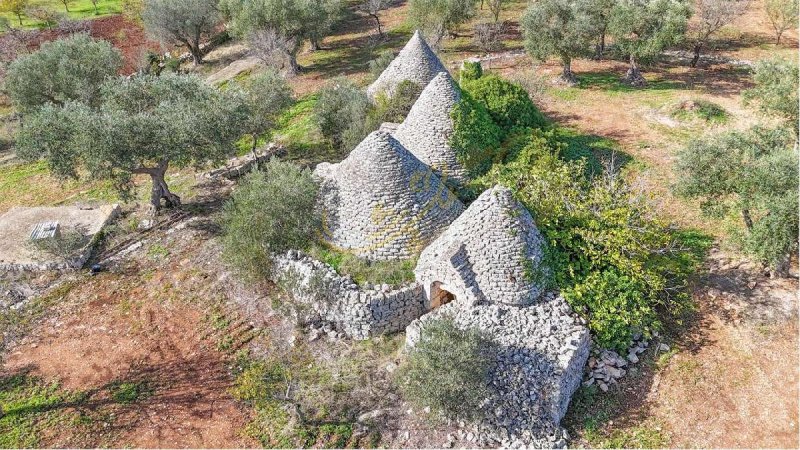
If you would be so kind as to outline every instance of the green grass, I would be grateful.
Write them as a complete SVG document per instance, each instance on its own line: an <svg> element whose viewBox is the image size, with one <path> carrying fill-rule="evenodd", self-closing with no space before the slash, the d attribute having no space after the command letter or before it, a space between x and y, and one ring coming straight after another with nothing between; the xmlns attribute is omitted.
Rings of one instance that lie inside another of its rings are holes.
<svg viewBox="0 0 800 450"><path fill-rule="evenodd" d="M148 394L148 390L146 384L142 382L115 382L108 387L111 398L117 403L122 404L130 404L142 399Z"/></svg>
<svg viewBox="0 0 800 450"><path fill-rule="evenodd" d="M288 151L287 159L302 164L310 164L323 161L332 161L339 157L336 153L324 139L314 117L314 107L318 99L317 93L301 97L300 99L279 118L277 128L273 134L277 143L284 145Z"/></svg>
<svg viewBox="0 0 800 450"><path fill-rule="evenodd" d="M72 19L87 19L105 16L114 14L118 14L122 12L122 0L98 0L97 9L97 14L95 14L94 7L90 0L71 0L69 3L69 14L66 13L63 3L57 0L36 0L31 2L31 5L39 6L51 9L66 14ZM21 28L29 29L36 28L44 28L44 24L35 19L23 15ZM16 16L7 12L3 12L0 16L7 18L13 27L21 27Z"/></svg>
<svg viewBox="0 0 800 450"><path fill-rule="evenodd" d="M0 406L4 414L0 417L0 448L29 448L39 446L41 434L44 429L63 419L63 408L78 401L82 397L78 394L62 391L57 383L46 383L40 379L23 374L0 378Z"/></svg>
<svg viewBox="0 0 800 450"><path fill-rule="evenodd" d="M700 99L693 99L694 107L690 109L683 108L684 102L674 106L671 115L675 118L684 121L698 120L707 123L719 124L726 123L730 117L729 113L719 105L713 102Z"/></svg>
<svg viewBox="0 0 800 450"><path fill-rule="evenodd" d="M367 261L347 252L316 244L309 252L311 256L331 266L341 275L350 275L357 284L362 285L369 283L378 285L385 284L392 286L399 286L414 280L413 270L416 265L416 258L396 261Z"/></svg>

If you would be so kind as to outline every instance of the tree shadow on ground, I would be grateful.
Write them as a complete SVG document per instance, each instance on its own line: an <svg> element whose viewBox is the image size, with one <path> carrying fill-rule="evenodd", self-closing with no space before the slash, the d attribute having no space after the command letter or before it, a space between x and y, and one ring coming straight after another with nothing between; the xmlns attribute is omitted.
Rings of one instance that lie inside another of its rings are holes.
<svg viewBox="0 0 800 450"><path fill-rule="evenodd" d="M691 89L685 81L666 79L648 80L647 86L641 87L635 87L622 81L623 74L605 71L596 71L594 72L582 72L578 74L578 80L577 89L587 89L600 90L612 92L639 92L669 90L682 90Z"/></svg>

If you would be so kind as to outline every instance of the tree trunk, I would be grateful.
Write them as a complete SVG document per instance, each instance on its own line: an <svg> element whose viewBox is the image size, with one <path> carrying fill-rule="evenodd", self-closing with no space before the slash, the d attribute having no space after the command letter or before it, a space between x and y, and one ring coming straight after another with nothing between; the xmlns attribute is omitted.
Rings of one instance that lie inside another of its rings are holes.
<svg viewBox="0 0 800 450"><path fill-rule="evenodd" d="M577 85L577 79L574 74L571 70L571 58L563 57L562 60L562 72L557 81L557 82L572 86Z"/></svg>
<svg viewBox="0 0 800 450"><path fill-rule="evenodd" d="M254 159L253 160L254 166L257 170L259 168L258 155L256 149L257 151L257 146L258 138L257 134L253 134L252 136L253 140L251 151Z"/></svg>
<svg viewBox="0 0 800 450"><path fill-rule="evenodd" d="M693 48L693 58L690 63L690 67L695 68L697 65L699 61L702 47L702 43L696 43Z"/></svg>
<svg viewBox="0 0 800 450"><path fill-rule="evenodd" d="M383 37L382 27L381 23L377 14L369 14L375 19L378 33L380 37Z"/></svg>
<svg viewBox="0 0 800 450"><path fill-rule="evenodd" d="M632 86L637 87L642 87L647 84L646 79L642 76L640 71L636 63L633 55L630 55L629 62L630 60L630 66L623 80L626 83Z"/></svg>
<svg viewBox="0 0 800 450"><path fill-rule="evenodd" d="M776 45L780 45L781 41L781 36L782 38L783 31L779 31L777 34Z"/></svg>
<svg viewBox="0 0 800 450"><path fill-rule="evenodd" d="M165 200L165 207L169 208L173 207L180 206L181 202L180 197L172 193L169 189L165 180L165 174L169 164L168 160L162 160L157 167L142 167L133 171L133 173L140 174L146 174L150 175L152 181L149 214L155 217L162 208L161 199Z"/></svg>
<svg viewBox="0 0 800 450"><path fill-rule="evenodd" d="M190 53L192 57L193 65L196 66L202 64L203 55L201 49L200 51L199 42L194 45L188 45Z"/></svg>
<svg viewBox="0 0 800 450"><path fill-rule="evenodd" d="M95 15L99 15L99 12L97 6L97 2L93 2L94 11Z"/></svg>
<svg viewBox="0 0 800 450"><path fill-rule="evenodd" d="M312 38L309 40L310 44L310 51L317 51L321 50L321 45L317 39L316 38Z"/></svg>
<svg viewBox="0 0 800 450"><path fill-rule="evenodd" d="M22 16L21 14L17 14L18 21L21 28L23 25L22 20Z"/></svg>

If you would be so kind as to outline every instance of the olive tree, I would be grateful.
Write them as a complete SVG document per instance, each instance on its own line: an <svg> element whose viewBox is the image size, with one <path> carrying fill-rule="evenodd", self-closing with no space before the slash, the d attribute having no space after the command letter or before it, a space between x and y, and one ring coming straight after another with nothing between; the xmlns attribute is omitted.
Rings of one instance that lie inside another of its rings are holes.
<svg viewBox="0 0 800 450"><path fill-rule="evenodd" d="M0 11L12 14L17 18L19 26L22 27L23 25L22 20L22 16L24 15L27 8L30 3L30 0L2 0L0 3Z"/></svg>
<svg viewBox="0 0 800 450"><path fill-rule="evenodd" d="M692 47L693 57L690 63L690 67L696 67L700 57L702 49L707 45L711 37L724 26L730 23L739 16L743 14L749 5L750 0L697 0L694 12L694 20L690 21L687 32L687 37L689 42Z"/></svg>
<svg viewBox="0 0 800 450"><path fill-rule="evenodd" d="M798 82L799 70L795 61L780 59L760 61L755 64L754 80L755 86L744 93L745 104L756 103L761 113L784 120L787 126L792 127L797 135L799 118L798 109Z"/></svg>
<svg viewBox="0 0 800 450"><path fill-rule="evenodd" d="M215 0L148 0L144 4L141 14L142 21L146 30L151 36L165 44L180 44L186 47L191 55L193 63L197 65L201 63L203 58L203 51L201 47L201 41L209 37L221 20Z"/></svg>
<svg viewBox="0 0 800 450"><path fill-rule="evenodd" d="M754 128L747 131L734 131L692 142L679 156L676 168L679 175L677 192L684 197L700 199L703 212L711 217L721 217L733 212L739 215L745 231L736 234L743 250L770 266L773 276L784 277L788 275L788 268L791 255L797 251L798 237L798 176L796 140L792 134L781 129Z"/></svg>
<svg viewBox="0 0 800 450"><path fill-rule="evenodd" d="M559 78L563 82L574 85L577 81L571 69L571 62L573 58L588 54L591 42L595 35L595 26L583 3L570 0L539 0L530 4L523 16L521 22L525 39L525 49L535 58L545 60L549 57L554 55L559 57L562 63L562 73Z"/></svg>
<svg viewBox="0 0 800 450"><path fill-rule="evenodd" d="M477 0L410 0L408 14L413 25L423 33L432 47L437 48L441 45L441 41L447 33L453 34L458 26L466 22L475 16L476 12Z"/></svg>
<svg viewBox="0 0 800 450"><path fill-rule="evenodd" d="M249 113L241 125L242 133L250 135L252 139L252 151L255 157L258 138L275 127L278 117L293 101L293 91L284 78L273 69L269 69L265 72L251 77L244 83L234 85L231 89L240 89L242 98Z"/></svg>
<svg viewBox="0 0 800 450"><path fill-rule="evenodd" d="M618 0L581 0L586 12L590 17L596 34L595 37L597 40L595 47L595 58L601 59L605 51L606 43L606 37L611 13Z"/></svg>
<svg viewBox="0 0 800 450"><path fill-rule="evenodd" d="M153 215L161 208L162 198L168 207L180 205L180 198L169 190L164 176L170 166L201 166L209 161L218 162L232 151L240 133L240 126L247 114L244 104L236 95L223 93L203 82L200 78L186 75L164 74L160 76L141 76L108 80L102 87L98 107L92 107L84 103L69 101L62 106L49 103L30 116L17 135L17 155L27 160L45 159L52 173L63 178L79 178L83 173L94 179L110 179L124 197L130 193L135 175L149 175L152 182L150 204Z"/></svg>
<svg viewBox="0 0 800 450"><path fill-rule="evenodd" d="M391 0L365 0L359 5L359 9L372 18L376 23L376 28L379 36L383 38L383 32L379 14L382 11L389 7Z"/></svg>
<svg viewBox="0 0 800 450"><path fill-rule="evenodd" d="M765 11L776 36L776 44L780 44L783 33L797 25L799 9L798 4L798 0L765 0Z"/></svg>
<svg viewBox="0 0 800 450"><path fill-rule="evenodd" d="M338 18L341 12L342 4L340 0L222 0L220 5L230 19L228 28L238 37L247 39L256 52L265 56L261 58L265 62L285 71L289 74L296 74L301 69L297 63L297 54L305 40L312 41L312 48L319 45L323 37L329 33L332 25Z"/></svg>
<svg viewBox="0 0 800 450"><path fill-rule="evenodd" d="M67 38L45 43L35 52L21 56L9 65L5 78L4 88L16 108L23 113L30 113L49 103L60 107L71 100L91 105L95 103L100 91L101 85L110 77L115 77L122 65L122 58L119 52L106 41L93 39L86 34L76 34Z"/></svg>
<svg viewBox="0 0 800 450"><path fill-rule="evenodd" d="M638 62L656 59L664 49L681 41L685 33L690 12L688 4L683 0L621 0L612 10L609 23L609 30L616 45L624 55L628 57L630 66L624 78L625 82L635 86L644 86L646 82L639 69Z"/></svg>

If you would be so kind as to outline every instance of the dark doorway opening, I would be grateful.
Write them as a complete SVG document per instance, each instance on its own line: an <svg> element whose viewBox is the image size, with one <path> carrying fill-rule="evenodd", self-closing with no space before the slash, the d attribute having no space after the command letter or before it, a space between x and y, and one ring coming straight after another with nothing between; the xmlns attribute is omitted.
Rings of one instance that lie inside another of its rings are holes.
<svg viewBox="0 0 800 450"><path fill-rule="evenodd" d="M437 308L452 301L456 298L454 294L446 290L441 287L442 283L437 281L431 285L430 294L430 301L431 309Z"/></svg>

